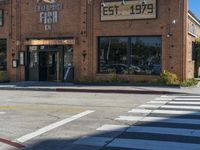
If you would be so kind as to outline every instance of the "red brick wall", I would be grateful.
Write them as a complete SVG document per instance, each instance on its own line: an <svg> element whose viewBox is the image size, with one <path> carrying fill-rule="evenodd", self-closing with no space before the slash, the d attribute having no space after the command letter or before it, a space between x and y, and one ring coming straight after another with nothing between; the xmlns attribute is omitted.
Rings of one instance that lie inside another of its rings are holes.
<svg viewBox="0 0 200 150"><path fill-rule="evenodd" d="M183 69L186 57L185 50L187 45L182 42L186 41L186 25L186 21L184 15L187 14L187 0L183 5L183 0L157 0L158 2L157 19L147 20L112 21L108 21L100 22L100 0L95 0L91 1L85 0L57 0L64 4L64 10L59 12L59 22L53 26L51 31L44 31L44 25L39 24L39 14L34 11L34 7L36 4L36 0L26 1L28 0L21 0L21 4L17 6L15 5L16 0L12 0L13 4L12 6L13 16L13 25L12 30L14 31L12 38L8 36L9 34L9 26L11 26L11 19L9 18L11 11L6 7L11 7L8 5L4 6L8 11L8 15L5 16L8 26L6 24L4 32L0 31L0 35L8 38L9 48L9 54L8 58L9 64L8 68L10 78L14 80L24 80L25 69L22 65L17 69L12 69L11 64L11 48L16 53L21 50L26 51L26 46L23 44L26 38L36 37L39 38L50 37L54 38L61 37L72 36L76 39L76 43L74 47L74 54L75 76L76 80L83 76L88 77L91 79L95 79L96 77L105 78L106 75L97 74L97 51L98 47L97 40L97 36L121 36L132 35L130 36L139 35L160 35L162 38L162 62L163 70L167 70L176 73L182 80L186 74ZM151 80L158 77L152 76L129 76L123 75L122 78L127 78L130 80L145 80L143 79ZM169 38L166 35L171 32L173 36ZM83 53L86 53L86 60L83 59ZM172 24L172 20L176 20L176 24Z"/></svg>

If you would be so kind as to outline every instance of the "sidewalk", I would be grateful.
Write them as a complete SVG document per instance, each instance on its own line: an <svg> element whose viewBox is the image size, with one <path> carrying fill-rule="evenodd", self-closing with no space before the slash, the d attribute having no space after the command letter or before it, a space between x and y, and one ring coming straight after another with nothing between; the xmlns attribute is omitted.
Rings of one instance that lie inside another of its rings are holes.
<svg viewBox="0 0 200 150"><path fill-rule="evenodd" d="M195 94L200 95L200 87L183 88L170 86L148 86L150 85L145 86L125 85L120 85L122 84L116 85L90 85L76 84L70 83L50 82L32 82L28 81L28 82L8 83L1 83L0 86L0 90L18 90L47 91L67 92L76 92L105 93L115 93L134 94Z"/></svg>

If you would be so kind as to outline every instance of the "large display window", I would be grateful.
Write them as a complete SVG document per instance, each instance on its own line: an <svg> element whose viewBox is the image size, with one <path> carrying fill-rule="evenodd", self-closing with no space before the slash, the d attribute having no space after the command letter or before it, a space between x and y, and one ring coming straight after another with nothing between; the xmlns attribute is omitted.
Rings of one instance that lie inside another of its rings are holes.
<svg viewBox="0 0 200 150"><path fill-rule="evenodd" d="M150 75L159 75L161 72L161 37L159 36L137 37L133 37L129 36L131 37L99 37L99 45L98 66L98 72L101 73L107 73L114 72L118 74L129 74Z"/></svg>

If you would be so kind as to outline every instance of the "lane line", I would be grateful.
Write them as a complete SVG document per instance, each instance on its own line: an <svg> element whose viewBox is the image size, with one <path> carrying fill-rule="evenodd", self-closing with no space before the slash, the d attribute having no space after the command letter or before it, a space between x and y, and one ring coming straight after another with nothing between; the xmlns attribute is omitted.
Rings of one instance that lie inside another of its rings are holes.
<svg viewBox="0 0 200 150"><path fill-rule="evenodd" d="M12 146L16 148L21 148L19 149L26 147L24 145L14 142L11 141L6 139L0 138L0 143L2 143L6 144L10 146Z"/></svg>
<svg viewBox="0 0 200 150"><path fill-rule="evenodd" d="M200 137L200 130L186 129L172 128L156 127L139 126L132 126L125 132L131 132L146 133L152 133L161 134L172 135L187 136Z"/></svg>
<svg viewBox="0 0 200 150"><path fill-rule="evenodd" d="M96 129L98 131L116 131L121 132L126 130L129 126L123 125L114 125L106 124Z"/></svg>
<svg viewBox="0 0 200 150"><path fill-rule="evenodd" d="M81 138L73 143L73 144L82 145L93 146L97 146L102 147L109 143L112 139L113 141L113 138L103 137L83 137Z"/></svg>
<svg viewBox="0 0 200 150"><path fill-rule="evenodd" d="M200 114L200 112L194 111L186 111L172 110L155 110L141 109L134 109L128 112L131 113L138 113L151 114L149 113L154 114L163 114L178 115L193 115L197 116L195 115L199 116Z"/></svg>
<svg viewBox="0 0 200 150"><path fill-rule="evenodd" d="M200 120L198 119L186 119L178 118L162 117L145 117L129 116L120 116L114 120L125 121L132 121L136 122L140 121L145 122L159 122L168 123L183 124L189 124L200 125Z"/></svg>
<svg viewBox="0 0 200 150"><path fill-rule="evenodd" d="M6 112L0 112L0 115L6 114Z"/></svg>
<svg viewBox="0 0 200 150"><path fill-rule="evenodd" d="M200 148L200 144L194 144L186 143L174 142L160 141L152 140L148 140L130 139L118 139L120 138L116 139L107 146L110 147L126 148L135 149L140 149L163 150L199 150Z"/></svg>
<svg viewBox="0 0 200 150"><path fill-rule="evenodd" d="M78 119L94 112L94 111L89 110L84 112L83 112L79 114L73 116L69 118L67 118L58 122L51 124L47 126L36 131L29 134L23 136L15 140L16 141L22 143L28 141L33 138L45 133L49 131L59 127L63 125Z"/></svg>

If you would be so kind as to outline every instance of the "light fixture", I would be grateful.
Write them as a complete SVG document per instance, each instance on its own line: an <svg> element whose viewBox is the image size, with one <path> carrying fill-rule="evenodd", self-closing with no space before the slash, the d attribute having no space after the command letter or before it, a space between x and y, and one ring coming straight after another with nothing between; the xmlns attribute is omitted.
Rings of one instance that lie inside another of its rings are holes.
<svg viewBox="0 0 200 150"><path fill-rule="evenodd" d="M147 4L146 0L142 0L142 4Z"/></svg>
<svg viewBox="0 0 200 150"><path fill-rule="evenodd" d="M172 22L172 24L176 24L176 20L174 19Z"/></svg>
<svg viewBox="0 0 200 150"><path fill-rule="evenodd" d="M125 5L125 0L122 0L122 5Z"/></svg>
<svg viewBox="0 0 200 150"><path fill-rule="evenodd" d="M104 0L101 0L101 6L104 7L105 7L105 3Z"/></svg>

